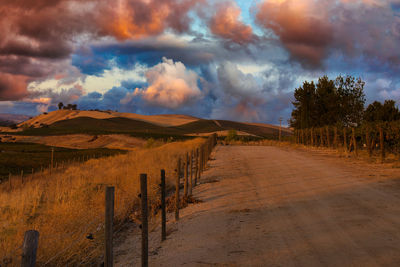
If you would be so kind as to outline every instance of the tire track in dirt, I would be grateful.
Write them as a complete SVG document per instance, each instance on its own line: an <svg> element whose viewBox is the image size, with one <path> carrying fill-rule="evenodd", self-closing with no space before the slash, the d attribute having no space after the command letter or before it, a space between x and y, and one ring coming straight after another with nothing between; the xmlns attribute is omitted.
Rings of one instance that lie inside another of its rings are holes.
<svg viewBox="0 0 400 267"><path fill-rule="evenodd" d="M205 202L181 210L182 219L176 224L169 216L168 228L177 230L170 234L165 242L154 244L149 261L150 266L383 266L399 266L400 259L400 170L396 169L313 153L276 147L252 147L226 146L217 148L214 154L216 160L210 162L210 167L202 177L202 184L194 189L194 195ZM140 264L140 258L132 256L117 260L117 266L131 266ZM141 242L137 236L127 237L130 242ZM159 229L149 235L159 235Z"/></svg>

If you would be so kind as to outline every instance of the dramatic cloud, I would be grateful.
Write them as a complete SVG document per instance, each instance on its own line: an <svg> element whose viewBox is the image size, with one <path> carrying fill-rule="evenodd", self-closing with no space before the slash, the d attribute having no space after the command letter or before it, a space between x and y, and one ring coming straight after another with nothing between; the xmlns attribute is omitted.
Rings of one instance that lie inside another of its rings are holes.
<svg viewBox="0 0 400 267"><path fill-rule="evenodd" d="M337 51L346 57L363 57L372 63L376 60L381 63L389 63L394 67L399 62L400 54L396 44L400 42L400 18L388 1L356 1L344 0L340 1L314 0L297 1L293 0L266 0L259 3L256 18L257 22L267 30L272 30L280 39L282 43L290 53L292 57L308 67L320 67L330 54Z"/></svg>
<svg viewBox="0 0 400 267"><path fill-rule="evenodd" d="M246 25L238 19L240 19L241 10L235 3L231 2L224 2L217 5L215 14L212 18L210 22L210 28L213 34L240 44L246 44L252 41L253 36L253 32L251 26Z"/></svg>
<svg viewBox="0 0 400 267"><path fill-rule="evenodd" d="M109 109L147 114L164 113L183 113L195 116L237 120L276 122L280 116L290 117L292 91L305 80L314 80L325 74L333 78L340 73L366 77L367 100L391 98L400 99L400 49L400 0L259 0L255 1L233 0L60 0L1 0L0 11L0 101L0 111L25 113L33 115L43 111L56 109L57 102L74 103L83 109Z"/></svg>
<svg viewBox="0 0 400 267"><path fill-rule="evenodd" d="M144 100L153 105L172 109L176 109L184 105L188 105L201 97L201 92L198 86L199 78L195 72L187 69L183 63L163 58L163 62L155 66L147 71L146 74L147 81L149 85L146 89L136 89L134 93L127 96L127 98L121 101L124 103L129 102L131 96L132 97L141 96Z"/></svg>
<svg viewBox="0 0 400 267"><path fill-rule="evenodd" d="M217 72L222 95L219 96L221 103L214 108L213 115L214 117L221 118L226 117L226 114L230 114L228 118L244 121L259 121L267 115L260 112L260 107L266 103L265 95L262 94L262 88L260 84L253 75L244 73L238 69L237 65L229 62L225 62L218 67Z"/></svg>
<svg viewBox="0 0 400 267"><path fill-rule="evenodd" d="M22 97L26 96L27 78L26 76L18 75L12 75L8 74L0 73L0 101L9 100L17 100L22 98Z"/></svg>
<svg viewBox="0 0 400 267"><path fill-rule="evenodd" d="M179 32L184 32L189 30L191 20L187 13L198 4L204 2L203 0L189 0L185 1L173 0L137 0L133 1L125 0L119 0L117 1L105 1L108 3L103 5L97 14L96 19L101 29L101 33L107 35L111 35L121 40L145 37L162 33L165 29L169 28Z"/></svg>
<svg viewBox="0 0 400 267"><path fill-rule="evenodd" d="M289 51L293 57L312 66L319 65L323 59L327 56L329 47L333 39L333 35L332 27L329 22L329 17L324 7L321 2L310 0L301 1L283 0L274 0L270 1L265 1L259 6L259 10L257 14L257 21L263 26L268 29L272 29L279 37L282 42Z"/></svg>
<svg viewBox="0 0 400 267"><path fill-rule="evenodd" d="M173 0L90 0L86 1L72 0L49 0L27 1L20 0L14 1L5 0L1 3L0 14L0 74L25 75L32 79L43 79L58 74L51 66L69 58L74 51L76 47L103 38L115 38L119 40L136 39L160 34L169 29L181 33L189 30L191 20L188 13L199 4L203 3L203 0L191 0L187 1ZM15 85L9 84L14 81L7 78L7 87L19 88L18 92L10 89L7 94L3 93L3 97L14 100L28 93L26 89L21 93L21 82L15 81ZM20 80L18 75L15 80ZM97 61L92 64L99 64Z"/></svg>

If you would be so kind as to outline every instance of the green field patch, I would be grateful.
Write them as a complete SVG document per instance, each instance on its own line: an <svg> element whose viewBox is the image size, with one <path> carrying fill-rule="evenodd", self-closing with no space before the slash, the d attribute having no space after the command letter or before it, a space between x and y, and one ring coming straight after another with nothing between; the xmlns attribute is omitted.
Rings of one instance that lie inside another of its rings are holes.
<svg viewBox="0 0 400 267"><path fill-rule="evenodd" d="M51 161L51 153L52 147L44 145L31 143L0 143L0 181L8 178L9 172L13 175L20 175L22 171L24 175L32 174L32 168L34 172L40 171L43 168L49 168ZM127 152L122 150L101 148L95 149L73 149L54 147L54 165L62 162L71 161L81 161L89 158L110 156Z"/></svg>

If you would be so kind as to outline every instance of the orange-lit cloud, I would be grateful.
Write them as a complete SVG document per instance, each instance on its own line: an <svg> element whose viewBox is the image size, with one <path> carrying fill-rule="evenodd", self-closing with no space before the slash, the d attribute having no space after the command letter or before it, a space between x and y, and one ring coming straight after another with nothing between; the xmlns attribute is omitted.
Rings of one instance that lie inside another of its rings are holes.
<svg viewBox="0 0 400 267"><path fill-rule="evenodd" d="M399 64L400 58L397 47L400 37L400 20L392 6L396 2L392 1L366 0L341 0L337 1L321 0L263 0L257 5L256 20L267 32L272 30L280 40L283 45L294 59L309 67L319 68L323 65L323 61L335 52L347 58L363 57L367 60L385 62L395 66Z"/></svg>
<svg viewBox="0 0 400 267"><path fill-rule="evenodd" d="M3 73L0 72L0 101L9 100L17 100L22 98L26 96L27 95L27 91L26 90L28 77L27 77L23 75L15 75Z"/></svg>
<svg viewBox="0 0 400 267"><path fill-rule="evenodd" d="M253 36L253 32L252 27L247 25L240 21L241 9L237 5L232 2L225 2L218 5L216 9L217 9L215 14L212 18L210 22L210 28L213 34L240 44L245 44L251 42Z"/></svg>
<svg viewBox="0 0 400 267"><path fill-rule="evenodd" d="M201 92L198 86L199 76L193 71L187 69L183 63L174 61L169 59L163 58L163 62L146 71L146 76L149 86L144 89L136 89L135 93L128 94L126 98L121 101L121 103L126 104L132 100L135 96L140 96L148 103L152 105L159 106L172 109L176 109L189 104L201 97Z"/></svg>
<svg viewBox="0 0 400 267"><path fill-rule="evenodd" d="M101 7L102 11L96 15L96 20L100 28L100 33L115 36L118 40L135 39L159 34L170 28L178 32L183 32L188 30L190 26L190 19L187 13L198 4L204 2L203 0L189 0L185 1L171 0L119 0L111 2L106 0L107 4Z"/></svg>
<svg viewBox="0 0 400 267"><path fill-rule="evenodd" d="M181 33L189 30L191 20L188 14L192 9L206 0L103 0L72 1L68 0L20 0L16 1L2 0L0 7L0 73L2 77L0 84L1 99L15 100L28 93L22 89L21 75L33 80L51 78L61 79L60 71L54 67L57 63L67 60L73 52L77 45L83 44L87 41L98 40L104 37L112 37L118 40L135 40L141 38L158 35L169 29ZM9 75L16 75L12 80ZM3 89L7 87L15 89Z"/></svg>
<svg viewBox="0 0 400 267"><path fill-rule="evenodd" d="M321 2L310 0L299 1L291 0L270 0L259 3L258 12L256 16L257 22L266 28L272 29L289 51L293 57L310 65L317 66L327 56L329 44L333 41L333 33L331 25L329 21L328 11Z"/></svg>

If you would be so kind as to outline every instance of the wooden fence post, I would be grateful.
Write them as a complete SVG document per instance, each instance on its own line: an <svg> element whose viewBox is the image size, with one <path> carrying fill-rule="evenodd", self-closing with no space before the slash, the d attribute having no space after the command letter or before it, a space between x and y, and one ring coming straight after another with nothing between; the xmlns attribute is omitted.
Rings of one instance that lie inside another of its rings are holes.
<svg viewBox="0 0 400 267"><path fill-rule="evenodd" d="M204 171L207 167L207 163L209 158L209 153L208 146L205 146L205 154L204 167Z"/></svg>
<svg viewBox="0 0 400 267"><path fill-rule="evenodd" d="M162 228L161 235L161 239L162 241L166 240L166 206L165 201L166 195L165 176L165 170L161 170L161 185L160 183L161 189L161 212L162 210L161 219Z"/></svg>
<svg viewBox="0 0 400 267"><path fill-rule="evenodd" d="M381 157L381 163L383 163L385 158L385 154L384 139L384 135L382 126L379 126L380 140Z"/></svg>
<svg viewBox="0 0 400 267"><path fill-rule="evenodd" d="M181 159L179 158L178 157L177 168L175 188L175 220L178 221L179 219L179 199L180 175Z"/></svg>
<svg viewBox="0 0 400 267"><path fill-rule="evenodd" d="M148 209L147 188L147 174L140 174L141 196L141 214L142 220L141 224L142 232L142 267L147 267L148 265Z"/></svg>
<svg viewBox="0 0 400 267"><path fill-rule="evenodd" d="M34 230L30 230L25 232L23 244L22 248L22 252L21 267L34 267L36 263L36 254L38 246L39 236L39 232Z"/></svg>
<svg viewBox="0 0 400 267"><path fill-rule="evenodd" d="M51 160L50 171L50 175L52 172L53 167L54 153L54 147L52 147L51 150Z"/></svg>
<svg viewBox="0 0 400 267"><path fill-rule="evenodd" d="M196 165L195 169L196 168L195 178L195 182L194 183L196 187L198 180L200 176L199 174L200 170L199 166L200 162L199 157L199 148L196 148L196 162L195 167Z"/></svg>
<svg viewBox="0 0 400 267"><path fill-rule="evenodd" d="M369 158L373 157L372 156L372 143L373 143L370 136L369 128L367 126L366 133L366 143L368 151Z"/></svg>
<svg viewBox="0 0 400 267"><path fill-rule="evenodd" d="M209 146L205 145L204 152L205 153L204 158L204 170L205 170L207 166L208 156L209 156L208 151L208 147Z"/></svg>
<svg viewBox="0 0 400 267"><path fill-rule="evenodd" d="M115 188L113 187L106 187L105 206L105 243L104 266L107 267L112 267L113 265L113 229L114 207L114 196Z"/></svg>
<svg viewBox="0 0 400 267"><path fill-rule="evenodd" d="M306 128L305 130L304 128L305 134L305 145L309 145L308 138L309 134L308 136L308 128Z"/></svg>
<svg viewBox="0 0 400 267"><path fill-rule="evenodd" d="M184 164L184 198L186 199L188 196L188 175L189 159L189 155L190 154L186 153L186 158Z"/></svg>
<svg viewBox="0 0 400 267"><path fill-rule="evenodd" d="M348 150L347 145L347 137L346 128L343 128L343 132L344 146L345 153L347 153Z"/></svg>
<svg viewBox="0 0 400 267"><path fill-rule="evenodd" d="M206 153L207 153L206 149L206 145L203 145L203 162L202 171L203 173L206 168L206 161L207 163L206 157Z"/></svg>
<svg viewBox="0 0 400 267"><path fill-rule="evenodd" d="M327 145L330 149L331 145L330 138L329 130L329 126L326 126L326 133L327 141Z"/></svg>
<svg viewBox="0 0 400 267"><path fill-rule="evenodd" d="M194 155L193 150L190 152L190 158L189 162L190 162L189 168L190 170L189 187L189 193L188 191L189 196L192 196L193 180L193 153Z"/></svg>
<svg viewBox="0 0 400 267"><path fill-rule="evenodd" d="M205 149L204 144L201 149L202 149L202 154L201 152L202 156L201 159L202 165L200 171L201 169L201 173L203 173L205 169Z"/></svg>
<svg viewBox="0 0 400 267"><path fill-rule="evenodd" d="M310 140L311 146L314 146L313 133L313 128L310 129L310 133L311 137L310 135Z"/></svg>
<svg viewBox="0 0 400 267"><path fill-rule="evenodd" d="M351 142L353 142L353 146L356 157L358 154L358 150L357 143L355 135L355 130L353 126L352 131L352 137L353 141Z"/></svg>
<svg viewBox="0 0 400 267"><path fill-rule="evenodd" d="M300 144L301 142L301 140L300 135L301 137L300 132L302 130L297 130L297 144Z"/></svg>
<svg viewBox="0 0 400 267"><path fill-rule="evenodd" d="M324 139L323 132L323 128L322 127L318 130L320 130L320 146L323 147L324 145Z"/></svg>
<svg viewBox="0 0 400 267"><path fill-rule="evenodd" d="M318 138L317 129L315 128L313 128L313 132L314 146L317 147L318 145Z"/></svg>
<svg viewBox="0 0 400 267"><path fill-rule="evenodd" d="M337 146L338 133L336 125L334 128L334 136L333 145L336 150Z"/></svg>

